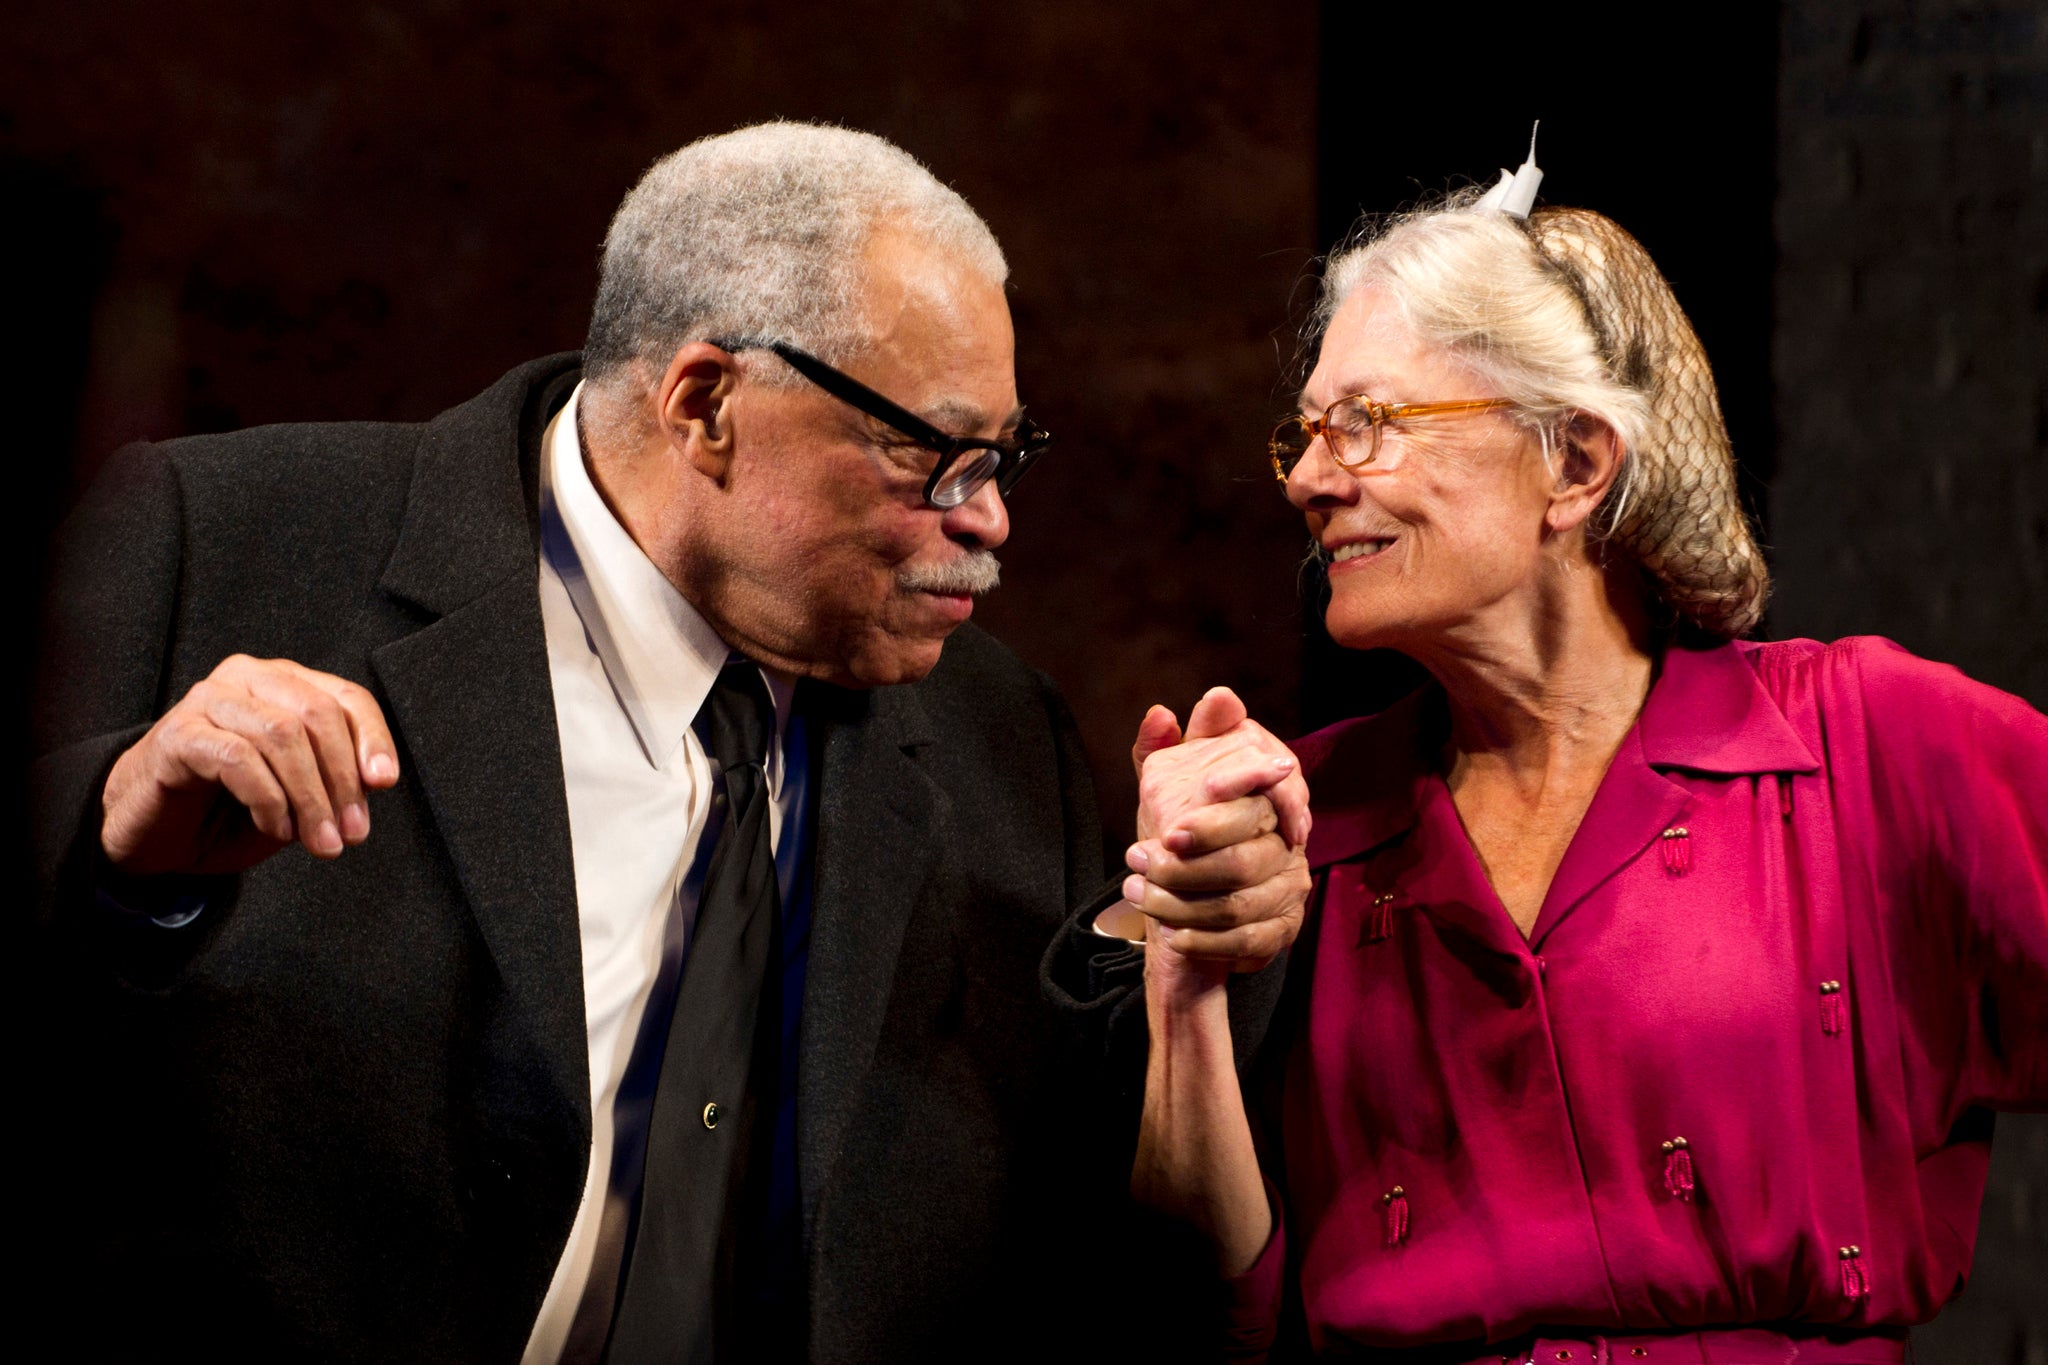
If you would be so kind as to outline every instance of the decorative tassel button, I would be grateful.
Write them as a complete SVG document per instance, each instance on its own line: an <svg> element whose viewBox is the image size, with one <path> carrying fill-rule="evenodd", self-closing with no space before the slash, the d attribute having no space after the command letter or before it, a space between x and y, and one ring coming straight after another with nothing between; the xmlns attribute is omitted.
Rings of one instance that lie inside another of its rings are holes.
<svg viewBox="0 0 2048 1365"><path fill-rule="evenodd" d="M1664 1182L1668 1195L1679 1200L1690 1203L1695 1193L1694 1175L1687 1140L1679 1136L1664 1142L1661 1147L1665 1157Z"/></svg>
<svg viewBox="0 0 2048 1365"><path fill-rule="evenodd" d="M1397 1184L1381 1198L1385 1209L1385 1243L1389 1248L1401 1246L1407 1240L1409 1229L1409 1209L1404 1188Z"/></svg>
<svg viewBox="0 0 2048 1365"><path fill-rule="evenodd" d="M1870 1283L1866 1272L1861 1263L1863 1257L1859 1246L1852 1245L1839 1248L1839 1258L1843 1296L1855 1302L1865 1298L1870 1294Z"/></svg>
<svg viewBox="0 0 2048 1365"><path fill-rule="evenodd" d="M1688 827L1676 826L1665 830L1661 836L1663 857L1667 871L1673 875L1684 875L1693 866Z"/></svg>
<svg viewBox="0 0 2048 1365"><path fill-rule="evenodd" d="M1842 983L1836 979L1819 983L1821 1020L1824 1033L1830 1036L1840 1035L1846 1027L1846 1014Z"/></svg>
<svg viewBox="0 0 2048 1365"><path fill-rule="evenodd" d="M1367 943L1383 942L1392 934L1392 906L1396 897L1393 892L1376 895L1369 909L1361 940Z"/></svg>

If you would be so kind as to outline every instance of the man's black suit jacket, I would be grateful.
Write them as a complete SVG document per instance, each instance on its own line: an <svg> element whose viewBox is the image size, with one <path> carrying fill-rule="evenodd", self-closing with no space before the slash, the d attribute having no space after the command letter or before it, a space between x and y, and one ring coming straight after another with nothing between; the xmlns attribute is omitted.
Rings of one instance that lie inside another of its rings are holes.
<svg viewBox="0 0 2048 1365"><path fill-rule="evenodd" d="M583 1183L591 1120L575 894L564 784L537 591L536 480L541 431L577 379L574 355L523 365L480 396L424 424L287 425L121 451L59 540L34 779L53 1036L73 1039L69 1095L49 1126L62 1223L79 1241L52 1273L89 1307L61 1328L85 1356L516 1361L562 1247ZM823 721L815 917L802 1024L799 1155L816 1359L853 1361L1060 1356L1086 1344L1074 1232L1128 1172L1129 1124L1109 1121L1089 1063L1036 985L1040 951L1104 876L1091 784L1072 722L1051 684L969 626L923 683L863 693L814 688L807 703ZM371 688L397 735L403 780L371 798L372 838L329 865L292 848L209 891L201 918L176 930L120 913L95 898L98 795L114 758L226 655L289 658Z"/></svg>

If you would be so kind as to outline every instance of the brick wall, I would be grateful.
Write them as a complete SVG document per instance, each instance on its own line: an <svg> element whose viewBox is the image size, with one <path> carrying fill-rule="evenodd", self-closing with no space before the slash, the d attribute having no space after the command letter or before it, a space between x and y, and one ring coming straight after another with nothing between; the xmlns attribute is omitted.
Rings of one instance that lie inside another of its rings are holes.
<svg viewBox="0 0 2048 1365"><path fill-rule="evenodd" d="M2048 13L2032 8L1801 0L1783 11L1779 87L1776 314L1773 359L1778 445L1770 521L1779 586L1772 614L1773 634L1827 637L1875 631L2048 708ZM1937 1323L1915 1335L1915 1360L1931 1365L2048 1361L2048 1117L2001 1118L1971 1287Z"/></svg>

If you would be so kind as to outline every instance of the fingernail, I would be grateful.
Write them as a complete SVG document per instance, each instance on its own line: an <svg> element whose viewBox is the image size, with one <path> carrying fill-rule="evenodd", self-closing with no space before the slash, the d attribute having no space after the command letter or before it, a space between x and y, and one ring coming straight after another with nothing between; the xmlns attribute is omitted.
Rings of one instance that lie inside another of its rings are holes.
<svg viewBox="0 0 2048 1365"><path fill-rule="evenodd" d="M370 758L367 765L368 776L374 780L390 780L397 776L396 762L389 754L375 753Z"/></svg>
<svg viewBox="0 0 2048 1365"><path fill-rule="evenodd" d="M1186 830L1174 830L1165 836L1162 842L1169 851L1176 853L1182 853L1192 846L1193 840L1191 832Z"/></svg>
<svg viewBox="0 0 2048 1365"><path fill-rule="evenodd" d="M352 842L359 841L366 837L369 831L369 817L365 805L357 801L344 807L341 814L341 827L344 838Z"/></svg>
<svg viewBox="0 0 2048 1365"><path fill-rule="evenodd" d="M1142 905L1146 885L1145 878L1134 875L1125 879L1122 890L1125 899L1136 905Z"/></svg>
<svg viewBox="0 0 2048 1365"><path fill-rule="evenodd" d="M1289 771L1295 766L1295 759L1291 756L1282 756L1274 758L1272 765L1275 771Z"/></svg>
<svg viewBox="0 0 2048 1365"><path fill-rule="evenodd" d="M340 834L332 820L323 820L314 831L312 845L316 851L331 853L339 853L344 845Z"/></svg>
<svg viewBox="0 0 2048 1365"><path fill-rule="evenodd" d="M1127 849L1126 858L1127 865L1133 872L1144 873L1149 869L1149 855L1141 843L1135 843Z"/></svg>

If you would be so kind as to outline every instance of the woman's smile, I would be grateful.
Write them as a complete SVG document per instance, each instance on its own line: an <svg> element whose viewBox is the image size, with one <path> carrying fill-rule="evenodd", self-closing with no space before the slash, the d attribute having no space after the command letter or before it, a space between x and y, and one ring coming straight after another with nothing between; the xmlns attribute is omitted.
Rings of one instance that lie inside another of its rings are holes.
<svg viewBox="0 0 2048 1365"><path fill-rule="evenodd" d="M1350 565L1360 560L1378 557L1394 544L1394 536L1350 540L1332 547L1326 547L1333 570L1338 566Z"/></svg>

